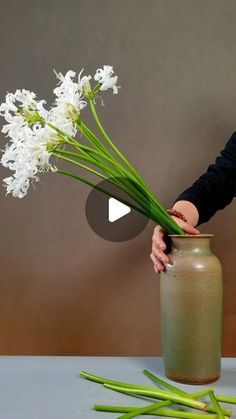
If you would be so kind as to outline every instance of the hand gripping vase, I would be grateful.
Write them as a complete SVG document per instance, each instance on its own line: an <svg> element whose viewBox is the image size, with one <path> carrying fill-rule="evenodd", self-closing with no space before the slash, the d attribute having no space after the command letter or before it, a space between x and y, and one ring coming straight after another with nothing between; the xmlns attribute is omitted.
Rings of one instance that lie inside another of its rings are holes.
<svg viewBox="0 0 236 419"><path fill-rule="evenodd" d="M192 384L203 384L216 381L220 377L221 354L222 308L222 275L221 264L210 248L210 240L213 235L203 234L197 235L170 235L172 246L169 256L171 261L166 267L166 272L161 273L160 286L161 316L162 343L163 347L165 372L167 377L175 381Z"/></svg>

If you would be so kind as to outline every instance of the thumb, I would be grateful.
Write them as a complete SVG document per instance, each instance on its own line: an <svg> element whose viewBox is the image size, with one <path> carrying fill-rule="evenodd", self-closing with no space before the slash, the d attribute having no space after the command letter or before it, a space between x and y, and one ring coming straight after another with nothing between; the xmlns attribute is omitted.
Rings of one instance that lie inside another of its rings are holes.
<svg viewBox="0 0 236 419"><path fill-rule="evenodd" d="M178 218L173 216L172 218L176 221L176 222L186 233L194 235L199 234L200 234L200 231L186 222Z"/></svg>
<svg viewBox="0 0 236 419"><path fill-rule="evenodd" d="M200 231L189 224L185 223L185 225L183 227L184 231L189 234L194 234L192 235L200 234Z"/></svg>

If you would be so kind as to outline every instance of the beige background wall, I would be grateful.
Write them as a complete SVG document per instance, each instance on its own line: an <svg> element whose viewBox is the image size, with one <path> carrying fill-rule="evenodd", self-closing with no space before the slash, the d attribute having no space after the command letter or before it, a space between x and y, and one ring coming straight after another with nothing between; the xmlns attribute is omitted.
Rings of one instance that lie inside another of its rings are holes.
<svg viewBox="0 0 236 419"><path fill-rule="evenodd" d="M88 73L105 64L113 65L119 77L119 82L122 87L118 96L104 95L106 106L100 109L104 123L121 149L133 161L164 205L170 206L175 197L195 180L213 160L235 128L236 82L235 23L236 13L234 0L40 0L1 0L0 45L1 50L0 83L1 101L6 92L21 88L33 89L41 97L51 101L55 80L52 69L64 72L69 69L79 70L84 66ZM41 183L24 199L5 198L4 188L0 190L1 209L0 218L1 243L0 248L0 354L161 355L159 307L159 277L155 275L149 257L153 224L149 223L144 232L133 240L123 243L113 243L102 240L90 230L85 217L84 210L88 189L75 181L50 174L41 177ZM235 202L218 214L200 230L215 234L213 246L223 265L225 301L223 354L229 356L236 355L236 321ZM0 172L1 179L9 173L1 167Z"/></svg>

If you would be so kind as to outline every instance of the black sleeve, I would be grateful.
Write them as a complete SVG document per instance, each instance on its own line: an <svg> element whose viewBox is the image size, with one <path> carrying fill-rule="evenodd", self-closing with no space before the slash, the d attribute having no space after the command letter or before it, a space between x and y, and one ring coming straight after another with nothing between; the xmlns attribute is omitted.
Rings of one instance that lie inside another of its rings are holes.
<svg viewBox="0 0 236 419"><path fill-rule="evenodd" d="M220 153L220 155L216 158L215 163L210 165L205 173L199 177L190 188L186 189L175 201L176 202L180 200L186 200L192 202L198 210L199 214L199 218L198 225L208 221L218 210L222 209L230 203L236 195L236 132L234 132L226 144L224 149Z"/></svg>

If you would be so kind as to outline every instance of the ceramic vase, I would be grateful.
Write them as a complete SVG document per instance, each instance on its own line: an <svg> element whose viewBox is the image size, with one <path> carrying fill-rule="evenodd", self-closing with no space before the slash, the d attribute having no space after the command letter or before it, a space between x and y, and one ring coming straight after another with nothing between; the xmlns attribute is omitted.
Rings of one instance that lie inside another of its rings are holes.
<svg viewBox="0 0 236 419"><path fill-rule="evenodd" d="M161 273L160 284L161 321L162 342L165 372L167 377L175 381L192 384L204 384L216 381L220 377L221 354L222 308L222 273L221 264L210 248L210 241L213 235L202 234L198 235L170 235L171 243L170 262L166 266L166 271Z"/></svg>

